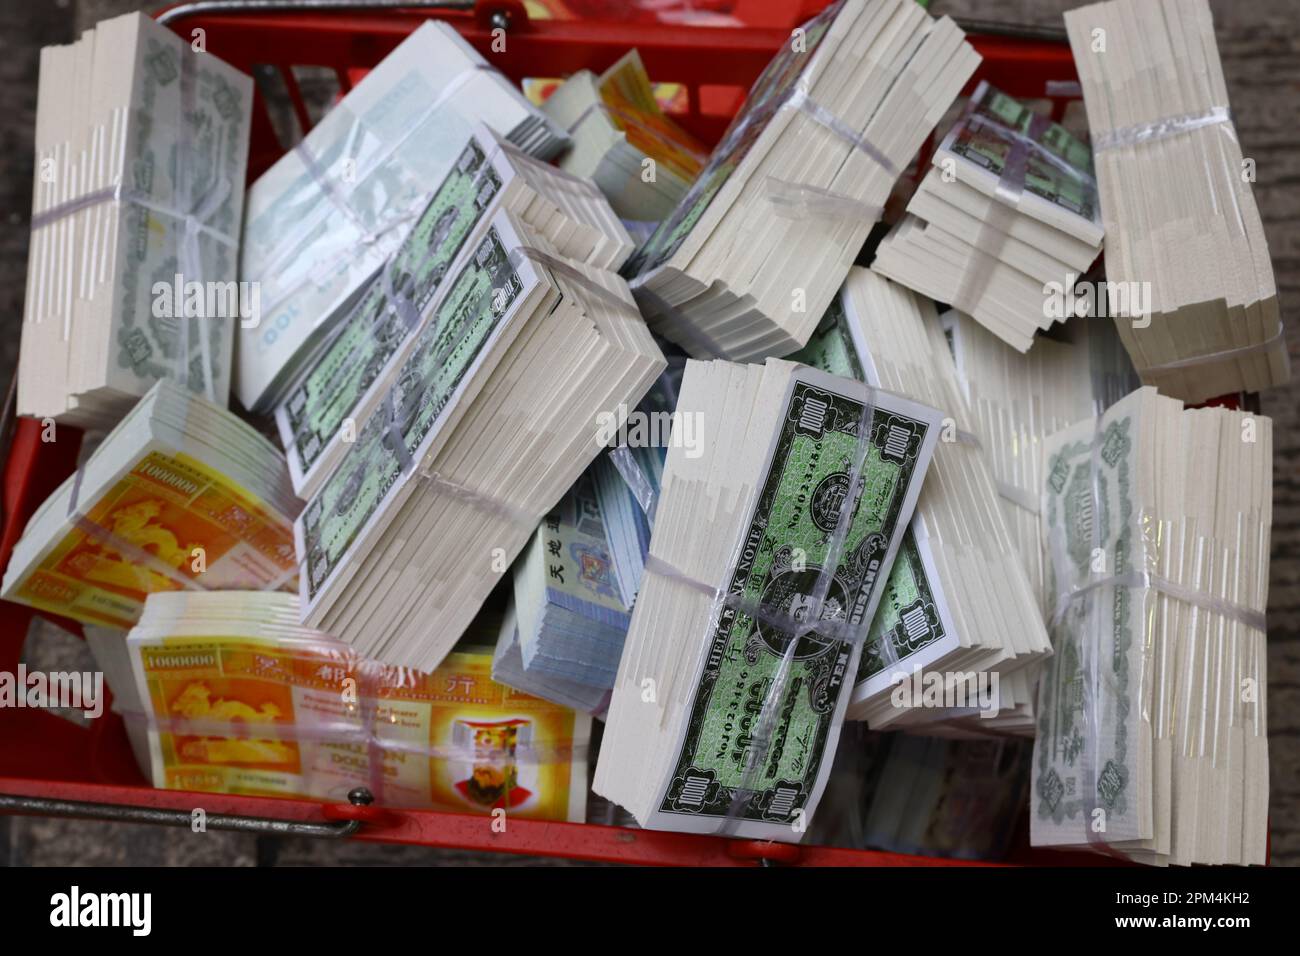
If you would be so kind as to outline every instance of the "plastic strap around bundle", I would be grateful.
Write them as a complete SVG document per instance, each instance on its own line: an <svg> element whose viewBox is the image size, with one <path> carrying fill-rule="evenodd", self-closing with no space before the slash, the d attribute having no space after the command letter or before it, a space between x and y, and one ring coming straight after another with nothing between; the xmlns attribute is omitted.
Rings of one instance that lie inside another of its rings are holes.
<svg viewBox="0 0 1300 956"><path fill-rule="evenodd" d="M1215 106L1201 113L1179 115L1141 124L1118 128L1100 133L1092 139L1094 152L1099 152L1160 141L1176 135L1211 126L1221 126L1226 134L1235 140L1235 131L1230 109L1224 106Z"/></svg>
<svg viewBox="0 0 1300 956"><path fill-rule="evenodd" d="M685 573L650 552L646 557L644 564L645 571L690 588L718 603L722 607L746 615L761 623L786 630L793 630L804 626L804 620L787 614L773 611L755 599L731 593L723 593L723 587L711 585ZM842 624L831 621L820 621L813 629L821 636L849 643L862 643L865 635Z"/></svg>
<svg viewBox="0 0 1300 956"><path fill-rule="evenodd" d="M879 221L884 212L883 206L876 206L825 188L783 180L769 175L763 182L764 195L780 218L799 220L814 219L818 220L857 221L870 224ZM810 95L805 78L801 77L790 93L776 108L798 110L868 157L894 179L901 172L882 151Z"/></svg>
<svg viewBox="0 0 1300 956"><path fill-rule="evenodd" d="M1040 513L1040 505L1035 495L1025 489L998 479L994 477L993 482L999 496L1024 510L1036 515ZM956 435L957 441L983 451L982 441L974 433L961 429L956 429Z"/></svg>
<svg viewBox="0 0 1300 956"><path fill-rule="evenodd" d="M998 495L1021 509L1035 515L1040 514L1040 504L1033 494L1027 490L995 478L994 482Z"/></svg>
<svg viewBox="0 0 1300 956"><path fill-rule="evenodd" d="M408 336L414 333L423 320L423 314L412 299L407 289L395 280L394 271L398 249L394 251L385 262L377 279L382 285L387 309L400 319ZM623 309L630 309L634 305L595 283L570 265L531 247L519 247L510 252L511 266L518 268L522 258L528 258L582 285ZM467 190L471 194L476 194L483 177L495 173L494 160L500 155L516 155L527 161L537 162L504 142L498 142L484 157ZM474 231L495 214L500 194L498 192L481 212L477 221L463 239L467 242ZM360 353L352 352L345 357L336 374L348 372L353 366L366 358ZM442 250L438 247L428 247L412 271L419 274L427 262ZM343 335L348 324L345 320L334 335ZM450 261L455 264L465 253L463 249ZM363 295L354 308L361 308L367 298ZM449 353L445 352L438 357L439 365ZM441 299L436 295L425 308ZM557 169L548 166L548 172L559 173ZM407 218L416 218L413 213Z"/></svg>
<svg viewBox="0 0 1300 956"><path fill-rule="evenodd" d="M617 312L624 312L636 309L634 301L626 300L613 291L590 278L573 265L556 256L550 254L531 246L524 245L513 248L508 255L509 263L516 269L526 260L545 267L553 273L562 276L603 301Z"/></svg>
<svg viewBox="0 0 1300 956"><path fill-rule="evenodd" d="M414 333L422 321L422 313L410 296L408 290L394 280L394 269L399 246L386 260L376 281L382 284L387 309L401 320L408 336ZM493 160L500 154L510 152L503 143L499 143L487 153L470 183L468 193L476 195L481 181L486 175L495 171ZM357 364L365 360L365 356L354 351L348 354L338 368L336 374L346 374ZM413 270L420 273L426 263L441 251L440 247L428 247ZM498 199L495 195L480 215L475 226L492 216ZM348 313L332 336L336 337L345 334L352 313ZM354 310L362 308L368 298L364 293L353 307ZM419 213L409 212L404 219L415 219ZM346 259L350 255L345 249L341 254ZM445 352L439 359L439 364L447 357ZM452 259L452 264L460 258L459 254ZM385 314L381 309L375 317Z"/></svg>
<svg viewBox="0 0 1300 956"><path fill-rule="evenodd" d="M805 77L801 78L784 97L742 114L728 130L714 151L713 156L725 155L740 142L753 125L768 122L778 110L794 109L805 114L857 150L864 153L895 179L901 172L890 159L869 141L810 96ZM769 175L762 183L763 194L782 218L851 220L873 223L879 220L883 210L855 198L809 184L793 183ZM689 323L676 308L642 284L633 286L638 299L647 302L653 310L673 319L680 325L684 336L693 340L696 347L713 356L727 355L712 339ZM711 179L703 174L698 177L678 203L678 208L685 208L698 203Z"/></svg>
<svg viewBox="0 0 1300 956"><path fill-rule="evenodd" d="M815 219L857 220L866 223L875 223L882 217L884 210L883 206L872 205L832 191L809 185L794 183L769 176L764 180L765 194L775 214L782 218L798 220Z"/></svg>
<svg viewBox="0 0 1300 956"><path fill-rule="evenodd" d="M1091 628L1079 640L1081 704L1089 738L1082 748L1083 779L1090 784L1089 798L1093 808L1102 807L1100 762L1097 758L1101 737L1101 689L1097 684L1101 678L1100 656L1100 631ZM1092 517L1090 530L1092 554L1100 553L1102 529L1099 517L1102 513L1099 459L1101 448L1102 415L1095 419L1091 442L1089 468ZM1111 846L1091 824L1091 820L1081 816L1088 843L1099 852L1117 858L1124 855ZM1054 540L1051 544L1051 555L1060 581L1068 580L1068 565L1061 560L1062 543ZM1101 621L1100 608L1094 604L1091 608L1090 621ZM1094 598L1102 593L1099 588L1081 592Z"/></svg>
<svg viewBox="0 0 1300 956"><path fill-rule="evenodd" d="M717 626L716 619L723 608L731 609L762 622L798 634L791 647L812 631L829 639L860 645L865 642L868 622L855 629L846 622L822 619L823 608L845 540L851 527L854 512L849 507L841 507L837 522L827 543L825 563L817 575L809 612L801 618L771 610L758 601L728 591L744 542L740 541L727 564L727 571L720 585L711 585L680 570L651 552L645 558L645 571L682 584L710 598L714 603L712 630ZM854 491L858 487L869 441L869 427L875 412L874 388L864 385L869 395L858 424L858 437L847 485L850 490L842 500L849 503L858 499Z"/></svg>
<svg viewBox="0 0 1300 956"><path fill-rule="evenodd" d="M1096 188L1095 176L1075 167L1042 143L1041 136L1055 124L1050 118L1036 112L1031 113L1029 132L1023 133L988 116L980 113L970 112L964 121L977 128L986 130L1013 145L1013 149L1023 156L1025 161L1032 157L1048 163L1067 175L1083 184ZM1023 178L1019 185L1023 191Z"/></svg>
<svg viewBox="0 0 1300 956"><path fill-rule="evenodd" d="M823 619L822 614L843 548L857 510L850 504L860 504L859 490L876 406L874 389L866 386L867 396L858 424L857 439L847 481L848 490L827 543L824 561L816 576L805 617L800 618L768 608L759 601L731 592L732 580L746 541L738 541L720 585L711 585L689 576L652 553L646 556L645 571L678 582L711 599L708 633L713 635L721 625L723 610L731 610L790 633L779 668L773 678L751 733L753 743L747 754L745 768L731 804L716 832L729 836L739 827L754 792L757 774L766 758L779 717L779 707L786 690L796 651L805 636L814 633L825 639L850 644L860 649L866 642L871 622L863 620L855 628L842 619ZM840 694L851 694L851 687L842 687ZM874 587L883 586L883 578L877 578ZM889 641L887 651L897 660Z"/></svg>
<svg viewBox="0 0 1300 956"><path fill-rule="evenodd" d="M504 519L517 526L535 527L543 516L522 510L508 503L465 487L432 471L421 471L411 452L406 447L403 422L423 398L422 394L414 393L405 397L400 405L394 400L394 389L390 388L385 394L382 406L376 413L386 417L384 441L397 459L403 474L418 473L418 480L432 484L436 489L487 513ZM545 267L604 300L614 308L625 311L633 309L635 305L588 277L569 264L534 247L520 246L511 249L508 259L512 267L516 269L525 261ZM458 343L450 339L431 363L439 367Z"/></svg>
<svg viewBox="0 0 1300 956"><path fill-rule="evenodd" d="M198 581L185 575L154 554L123 538L113 531L92 520L78 508L80 492L85 470L84 465L75 472L66 515L69 523L102 546L117 552L130 560L130 566L140 582L140 590L147 594L157 590L147 576L149 571L164 577L181 589L196 591L210 590ZM265 591L277 591L298 575L298 568L294 565L273 578L259 590Z"/></svg>
<svg viewBox="0 0 1300 956"><path fill-rule="evenodd" d="M653 527L657 511L658 497L651 483L627 446L620 446L610 450L608 454L611 461L645 514L648 524Z"/></svg>
<svg viewBox="0 0 1300 956"><path fill-rule="evenodd" d="M1058 595L1057 606L1052 622L1054 626L1063 618L1070 602L1077 600L1094 590L1109 587L1150 590L1231 620L1247 628L1261 632L1266 632L1266 613L1206 593L1145 570L1099 578L1082 585L1071 586Z"/></svg>
<svg viewBox="0 0 1300 956"><path fill-rule="evenodd" d="M104 203L123 202L136 205L158 214L185 221L186 228L210 238L232 249L237 249L239 244L236 238L210 225L205 221L216 211L207 207L217 207L228 195L232 185L224 178L199 200L193 213L188 213L179 208L155 202L145 194L124 187L121 183L88 193L31 216L30 230L34 232L81 211Z"/></svg>
<svg viewBox="0 0 1300 956"><path fill-rule="evenodd" d="M327 172L319 163L303 139L293 146L293 151L323 195L328 199L331 205L348 219L361 235L360 243L365 246L373 245L383 233L387 232L401 221L401 217L395 217L382 223L377 229L371 230L361 219L349 202L350 193L345 193L339 185L332 181ZM273 255L272 260L272 271L281 261Z"/></svg>
<svg viewBox="0 0 1300 956"><path fill-rule="evenodd" d="M352 188L345 190L334 182L312 153L304 139L294 145L293 151L312 180L329 202L318 207L319 211L296 230L289 230L278 246L269 253L262 274L274 276L306 253L301 238L323 223L330 209L338 210L359 234L354 244L339 248L333 255L323 257L298 284L284 290L263 310L274 314L309 281L322 284L343 265L360 257L415 218L415 213L410 210L395 213L383 219L373 228L367 226L352 206L350 198L356 183L363 181L361 174L355 175Z"/></svg>
<svg viewBox="0 0 1300 956"><path fill-rule="evenodd" d="M225 721L199 718L167 717L137 710L116 711L125 719L145 724L157 732L189 737L213 737L243 740L269 740L347 746L365 745L377 752L409 753L440 760L460 760L513 758L521 763L543 765L589 756L590 747L569 741L539 744L519 744L512 748L503 748L424 744L381 733L382 720L377 719L378 712L384 708L388 698L370 691L358 693L360 706L355 707L359 721L309 725L277 723L257 723L241 720ZM366 667L354 672L358 687L376 687L374 678L366 676ZM382 785L382 780L370 782L378 803L381 793L373 787Z"/></svg>
<svg viewBox="0 0 1300 956"><path fill-rule="evenodd" d="M989 211L981 223L975 243L971 244L971 255L966 261L957 289L950 304L960 311L974 315L981 303L1000 261L1000 256L1008 241L1024 191L1030 155L1042 158L1083 181L1090 181L1091 177L1071 167L1037 141L1052 124L1051 119L1033 112L1027 134L975 113L971 105L960 122L975 124L1011 143L998 182L990 201Z"/></svg>
<svg viewBox="0 0 1300 956"><path fill-rule="evenodd" d="M714 155L725 154L754 124L767 122L780 109L793 109L801 112L880 166L889 176L896 179L901 171L880 149L811 96L805 77L801 77L784 97L741 116L714 151ZM854 220L873 223L880 219L883 209L831 190L809 184L795 183L768 176L763 183L764 195L782 218ZM679 204L689 205L696 200L707 184L706 177L699 176Z"/></svg>
<svg viewBox="0 0 1300 956"><path fill-rule="evenodd" d="M520 509L512 504L469 488L432 470L423 470L406 447L403 434L402 422L405 416L398 409L390 390L385 397L384 405L378 413L387 416L383 442L395 455L402 473L430 486L436 490L489 515L501 518L516 526L532 528L540 521L540 516ZM417 395L411 397L418 400L422 397Z"/></svg>
<svg viewBox="0 0 1300 956"><path fill-rule="evenodd" d="M1235 127L1230 110L1227 106L1215 106L1201 113L1185 114L1103 132L1094 137L1093 146L1095 152L1099 152L1157 142L1177 135L1216 125L1232 140L1236 141ZM1243 358L1268 351L1284 338L1284 326L1280 321L1277 331L1263 342L1202 354L1136 370L1140 374L1155 373L1192 368L1202 365Z"/></svg>
<svg viewBox="0 0 1300 956"><path fill-rule="evenodd" d="M719 829L722 834L733 834L738 828L756 790L757 777L768 754L780 714L780 703L784 697L796 651L804 637L813 633L855 645L858 651L852 655L841 694L851 694L853 677L862 647L868 635L871 621L863 620L854 631L845 621L828 625L820 619L856 510L852 504L860 504L859 487L870 443L870 436L876 405L876 391L870 386L866 386L866 396L859 420L853 458L848 475L847 490L829 540L823 565L817 575L806 618L797 622L762 706L753 735L756 745L748 751L740 785L735 791L731 805ZM737 544L725 581L729 584L744 546L743 538ZM720 614L721 604L716 601L709 631L718 627L714 621ZM871 586L884 588L884 577L877 577Z"/></svg>
<svg viewBox="0 0 1300 956"><path fill-rule="evenodd" d="M405 126L402 135L384 144L364 170L357 170L350 183L337 183L321 165L303 137L292 149L329 204L319 209L335 208L352 223L360 235L358 242L365 247L373 246L413 219L415 214L409 211L396 213L382 220L373 228L367 227L352 205L352 195L357 186L390 161L407 140L445 106L478 71L492 70L491 64L477 63L454 77L434 100ZM279 244L269 251L264 274L273 275L287 263L297 259L304 251L300 240L307 230L300 229L286 234ZM346 248L326 260L314 270L317 278L356 256L356 248ZM265 310L271 313L292 295L297 289L288 289ZM357 118L349 135L350 141L366 134ZM322 212L315 217L321 222L327 213ZM406 179L414 179L408 171L404 171Z"/></svg>
<svg viewBox="0 0 1300 956"><path fill-rule="evenodd" d="M1268 351L1285 338L1285 327L1280 321L1277 331L1263 342L1189 357L1158 365L1137 369L1138 374L1156 373L1196 367L1201 365L1238 359Z"/></svg>
<svg viewBox="0 0 1300 956"><path fill-rule="evenodd" d="M780 108L794 108L803 113L870 158L893 178L897 178L901 171L895 165L885 154L864 137L824 106L813 99L807 86L806 77L802 76L786 100L780 104Z"/></svg>
<svg viewBox="0 0 1300 956"><path fill-rule="evenodd" d="M105 203L121 202L179 221L182 228L176 251L179 271L189 281L203 283L203 265L199 237L203 235L232 249L239 249L239 239L213 227L209 222L229 196L234 186L227 178L220 178L204 193L195 196L191 142L183 139L176 143L176 196L172 204L158 203L145 194L125 187L121 178L114 186L94 191L31 216L30 230L35 232L86 209ZM180 55L179 114L175 125L178 132L186 130L186 117L194 112L195 59L199 54L183 48ZM182 387L189 388L190 316L180 316L175 379ZM201 333L199 342L204 395L215 404L219 404L214 381L214 359L209 336Z"/></svg>
<svg viewBox="0 0 1300 956"><path fill-rule="evenodd" d="M1063 534L1058 527L1049 540L1049 557L1059 584L1055 607L1049 626L1054 633L1061 626L1070 607L1078 601L1094 602L1106 588L1121 588L1161 594L1222 616L1261 633L1265 632L1265 615L1261 612L1180 584L1148 570L1146 539L1141 533L1139 517L1129 531L1133 544L1128 553L1139 555L1142 566L1081 583L1073 583ZM1099 627L1086 626L1079 639L1081 706L1088 733L1082 752L1083 778L1091 783L1090 797L1095 808L1106 805L1101 795L1101 769L1097 760L1101 735L1101 640ZM1097 416L1090 445L1090 490L1093 519L1091 523L1091 542L1094 555L1102 551L1102 527L1096 516L1103 514L1100 460L1103 416ZM1101 853L1123 859L1128 858L1109 843L1084 817L1081 821L1090 846ZM1083 619L1084 626L1107 620L1098 604L1092 603Z"/></svg>

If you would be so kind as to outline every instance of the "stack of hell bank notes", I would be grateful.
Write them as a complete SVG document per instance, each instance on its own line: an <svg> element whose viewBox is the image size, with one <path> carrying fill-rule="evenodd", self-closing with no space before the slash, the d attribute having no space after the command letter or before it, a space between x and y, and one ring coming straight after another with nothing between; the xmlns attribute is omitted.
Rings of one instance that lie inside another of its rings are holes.
<svg viewBox="0 0 1300 956"><path fill-rule="evenodd" d="M70 45L41 50L32 228L18 378L18 414L108 429L160 378L170 378L224 407L231 385L231 360L236 327L251 305L236 283L253 91L252 80L210 53L196 51L172 31L137 13L104 21Z"/></svg>

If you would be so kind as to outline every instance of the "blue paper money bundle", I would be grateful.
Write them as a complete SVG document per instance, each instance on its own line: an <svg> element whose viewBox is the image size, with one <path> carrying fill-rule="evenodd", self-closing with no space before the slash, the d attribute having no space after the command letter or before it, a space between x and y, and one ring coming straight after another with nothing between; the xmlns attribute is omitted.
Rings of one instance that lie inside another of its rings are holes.
<svg viewBox="0 0 1300 956"><path fill-rule="evenodd" d="M606 530L589 470L544 520L515 568L514 589L522 667L531 674L548 676L600 688L613 686L631 613L623 598L606 543Z"/></svg>

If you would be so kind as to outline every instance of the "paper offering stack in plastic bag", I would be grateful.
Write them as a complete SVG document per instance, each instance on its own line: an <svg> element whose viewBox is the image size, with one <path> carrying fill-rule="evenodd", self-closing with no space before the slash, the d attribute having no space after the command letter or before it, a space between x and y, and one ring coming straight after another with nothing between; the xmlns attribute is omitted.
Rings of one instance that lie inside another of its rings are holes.
<svg viewBox="0 0 1300 956"><path fill-rule="evenodd" d="M224 408L232 381L231 357L236 327L252 304L236 283L253 94L252 80L214 55L197 52L173 32L139 13L100 22L72 45L45 47L41 52L35 138L36 151L30 245L18 377L18 414L109 430L158 379L167 377Z"/></svg>
<svg viewBox="0 0 1300 956"><path fill-rule="evenodd" d="M974 71L980 59L950 18L935 19L911 0L841 0L795 32L752 87L744 105L692 188L625 268L651 328L698 358L717 357L747 361L788 354L805 344L884 207L894 183Z"/></svg>
<svg viewBox="0 0 1300 956"><path fill-rule="evenodd" d="M1103 233L1091 151L1064 128L982 81L961 117L941 142L902 219L880 246L872 268L899 283L963 311L1021 352L1030 348L1036 333L1062 317L1044 308L1044 289L1053 286L1071 290L1099 254Z"/></svg>
<svg viewBox="0 0 1300 956"><path fill-rule="evenodd" d="M1264 417L1218 408L1188 409L1148 387L1135 391L1101 416L1056 433L1046 441L1042 525L1050 556L1054 654L1041 679L1031 807L1032 842L1040 846L1081 845L1151 863L1262 864L1267 842L1268 779L1264 611L1267 597L1272 496L1272 422Z"/></svg>
<svg viewBox="0 0 1300 956"><path fill-rule="evenodd" d="M49 482L43 504L10 516L0 597L84 626L146 780L159 789L342 802L369 794L377 806L582 823L593 803L597 822L704 835L988 860L1027 842L1158 865L1262 864L1268 844L1267 607L1273 510L1273 425L1241 391L1281 383L1289 375L1273 271L1230 114L1206 0L1107 0L1065 16L1090 129L1075 136L977 75L981 58L958 25L910 0L836 0L782 43L710 155L658 103L639 53L601 48L540 107L446 23L425 21L324 111L323 118L246 189L253 80L138 14L105 21L70 45L42 50L31 240L16 402L58 442L87 440ZM1151 290L1138 315L1074 316L1047 307L1083 281ZM192 311L191 282L233 293L219 314ZM945 114L958 117L932 154L920 150ZM1111 38L1104 58L1087 43L1094 24Z"/></svg>
<svg viewBox="0 0 1300 956"><path fill-rule="evenodd" d="M244 407L265 413L283 398L319 346L411 229L414 218L456 163L476 122L482 123L521 151L545 159L565 148L569 138L446 24L430 20L417 29L343 98L301 141L250 187L246 228L241 251L241 274L262 284L262 321L240 331L235 392Z"/></svg>
<svg viewBox="0 0 1300 956"><path fill-rule="evenodd" d="M139 762L157 788L289 796L345 803L351 790L364 786L380 805L487 814L500 809L519 819L584 820L590 718L492 682L490 648L467 642L429 674L388 667L358 658L346 645L297 624L297 597L279 593L158 594L146 602L144 615L127 636L102 630L92 634L92 648L107 673Z"/></svg>
<svg viewBox="0 0 1300 956"><path fill-rule="evenodd" d="M1274 275L1262 222L1230 108L1208 0L1176 0L1158 5L1131 0L1113 0L1068 11L1065 21L1087 111L1106 233L1108 281L1139 291L1149 301L1114 318L1141 380L1178 399L1196 402L1227 393L1266 388L1290 380L1290 366ZM1097 52L1092 39L1100 30L1109 38L1106 52Z"/></svg>

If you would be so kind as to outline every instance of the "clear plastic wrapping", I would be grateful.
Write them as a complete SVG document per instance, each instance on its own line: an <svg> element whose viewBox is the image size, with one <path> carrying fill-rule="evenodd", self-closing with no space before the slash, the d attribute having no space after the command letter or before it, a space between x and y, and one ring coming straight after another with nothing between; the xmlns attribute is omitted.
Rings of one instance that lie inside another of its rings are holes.
<svg viewBox="0 0 1300 956"><path fill-rule="evenodd" d="M1099 419L1091 439L1065 443L1050 460L1043 514L1056 602L1051 624L1055 653L1040 689L1033 820L1036 845L1083 845L1104 853L1151 862L1262 862L1267 792L1263 649L1267 587L1268 503L1243 508L1227 502L1210 503L1215 527L1198 518L1194 498L1205 490L1190 488L1185 519L1162 518L1145 498L1155 487L1167 510L1181 492L1168 490L1181 479L1159 456L1179 450L1168 436L1147 444L1146 460L1136 453L1140 429L1154 427L1136 416ZM1240 476L1245 488L1253 478L1246 470Z"/></svg>
<svg viewBox="0 0 1300 956"><path fill-rule="evenodd" d="M1010 147L990 203L988 214L981 222L976 241L971 245L972 255L966 265L950 305L973 316L979 307L1003 250L1010 239L1021 202L1025 194L1026 178L1031 157L1051 165L1072 178L1096 188L1093 177L1064 160L1043 143L1043 137L1054 124L1049 118L1032 112L1028 131L1023 133L974 110L973 106L978 97L972 97L972 105L958 122L974 124L977 128L1009 143Z"/></svg>
<svg viewBox="0 0 1300 956"><path fill-rule="evenodd" d="M646 557L646 573L689 587L710 599L709 623L700 645L701 660L725 655L724 647L738 634L750 634L748 640L778 648L763 656L757 647L744 652L763 680L751 685L736 733L736 747L746 751L740 780L718 784L726 806L710 832L735 836L761 822L771 828L763 831L773 839L799 840L805 829L797 821L813 819L820 790L824 784L872 616L884 580L879 568L862 567L857 563L864 544L859 518L867 511L864 462L883 425L874 389L863 385L865 396L835 521L826 528L825 548L806 556L807 565L782 576L783 586L763 586L763 578L752 576L759 542L743 534L738 540L717 586L675 568L653 553ZM771 783L775 767L781 763L780 748L794 746L786 728L795 697L807 694L818 708L837 716L821 747L826 748L816 786L803 790L798 783ZM672 802L674 789L689 787L690 780L669 779L662 803ZM825 653L831 656L824 672L809 669L809 661ZM892 536L895 549L906 522L899 520ZM759 656L776 657L775 666L765 669ZM866 584L866 591L855 591L853 579ZM702 820L688 828L696 832L708 825ZM753 691L765 683L765 689L756 697ZM684 806L687 793L677 795Z"/></svg>
<svg viewBox="0 0 1300 956"><path fill-rule="evenodd" d="M238 223L243 191L242 183L233 183L200 154L197 144L180 137L175 144L173 165L168 176L127 169L112 186L95 190L32 214L30 225L33 247L38 234L81 211L105 204L120 203L135 210L137 221L123 219L122 232L149 229L149 216L160 216L180 224L179 234L155 228L168 241L174 240L175 270L178 280L205 288L205 280L234 280L234 263L239 247ZM170 377L183 387L190 388L192 336L198 336L201 391L214 404L224 404L226 395L217 388L217 379L226 380L217 370L226 366L229 355L215 356L213 337L201 328L193 328L195 321L232 321L234 317L214 316L199 317L182 314L174 317L177 341L170 357ZM179 135L194 128L186 117L204 118L202 111L196 108L197 58L206 55L181 44L175 63L157 53L155 69L164 72L175 69L179 80L175 116L167 119L142 114L130 116L138 124L164 122ZM77 279L80 294L88 299L95 280ZM212 266L229 261L229 274L214 276ZM224 254L214 253L211 244L224 248ZM229 344L234 332L217 340ZM217 108L239 109L220 101ZM110 251L101 248L97 256L106 258ZM107 134L102 127L96 134L101 141ZM129 311L138 307L133 301L125 306ZM228 224L232 217L236 227L233 233ZM101 167L112 160L99 157ZM102 242L106 237L95 236L94 243ZM133 160L144 165L145 157Z"/></svg>
<svg viewBox="0 0 1300 956"><path fill-rule="evenodd" d="M1237 138L1230 108L1226 106L1214 106L1204 112L1180 115L1127 127L1112 129L1099 134L1093 141L1094 151L1099 152L1149 144L1207 127L1216 127L1235 144ZM1139 368L1138 373L1147 374L1175 371L1267 354L1285 337L1285 328L1280 319L1277 330L1263 341L1248 345L1206 352L1155 365ZM1208 155L1204 160L1207 179L1214 178Z"/></svg>
<svg viewBox="0 0 1300 956"><path fill-rule="evenodd" d="M155 786L218 793L259 793L343 802L355 787L369 788L378 805L581 821L585 807L590 719L490 681L491 651L474 649L455 650L433 673L422 673L363 660L342 643L294 627L261 626L257 637L213 637L211 622L135 629L126 642L136 680L135 695L119 694L119 708Z"/></svg>

